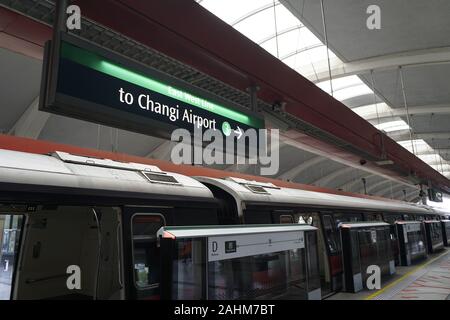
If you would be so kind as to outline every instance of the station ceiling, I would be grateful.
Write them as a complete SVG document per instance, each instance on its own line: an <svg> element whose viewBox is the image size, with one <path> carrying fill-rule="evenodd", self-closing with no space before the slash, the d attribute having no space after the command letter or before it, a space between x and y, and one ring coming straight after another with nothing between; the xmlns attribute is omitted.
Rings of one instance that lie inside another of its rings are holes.
<svg viewBox="0 0 450 320"><path fill-rule="evenodd" d="M424 1L416 0L393 1L385 0L371 1L349 0L334 1L324 0L322 12L321 2L313 0L249 1L243 7L227 0L226 6L222 1L198 0L201 5L261 46L276 57L329 93L333 90L333 96L405 147L445 176L450 177L450 86L447 79L450 74L450 41L447 35L450 30L449 14L450 2L441 0ZM365 26L369 15L365 10L374 3L381 8L381 30L370 30ZM372 180L369 190L386 189L383 179L368 175ZM327 31L328 57L324 33L324 23ZM328 167L328 163L317 164L317 168ZM331 69L331 87L328 61Z"/></svg>
<svg viewBox="0 0 450 320"><path fill-rule="evenodd" d="M328 34L330 63L332 71L333 95L377 127L386 131L389 135L444 175L450 177L450 98L450 88L446 78L450 73L450 41L447 35L450 24L444 15L450 11L449 1L430 0L434 4L424 5L422 0L377 1L382 9L382 30L370 31L365 28L365 8L374 1L343 0L339 1L323 0ZM4 70L8 76L0 78L0 130L4 133L154 158L170 160L170 143L164 140L55 115L46 114L37 110L42 61L0 47L0 70ZM271 0L238 1L204 0L197 2L244 34L326 91L331 91L328 70L327 50L324 41L320 2L315 0L292 0L279 2ZM280 152L280 172L275 177L286 180L362 193L365 189L361 179L365 178L367 193L401 200L418 201L418 187L409 185L329 157L322 152L302 148L284 139ZM249 95L237 91L203 74L91 21L83 20L83 37L138 60L148 62L152 66L249 108ZM47 24L51 23L53 1L41 0L0 0L0 5ZM412 61L416 63L402 67L407 104L411 111L409 125L405 109L403 92L399 83L400 71L399 66ZM216 167L251 174L257 172L255 166L244 165ZM413 135L412 145L409 132L411 126Z"/></svg>

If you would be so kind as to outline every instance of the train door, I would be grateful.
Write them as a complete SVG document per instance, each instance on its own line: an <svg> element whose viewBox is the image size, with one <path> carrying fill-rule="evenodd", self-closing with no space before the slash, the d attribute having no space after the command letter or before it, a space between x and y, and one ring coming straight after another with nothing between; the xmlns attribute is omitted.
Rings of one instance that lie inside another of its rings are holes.
<svg viewBox="0 0 450 320"><path fill-rule="evenodd" d="M20 249L21 249L12 297L18 299L119 299L124 297L122 281L122 242L120 228L120 208L104 207L95 208L86 206L38 206L35 212L27 214Z"/></svg>
<svg viewBox="0 0 450 320"><path fill-rule="evenodd" d="M316 219L320 224L321 229L323 234L323 241L325 249L323 253L327 255L324 257L324 261L327 261L328 269L326 272L325 284L329 292L337 291L341 289L342 285L342 281L341 276L342 272L342 268L341 249L339 235L336 226L336 224L331 214L324 213L319 215Z"/></svg>
<svg viewBox="0 0 450 320"><path fill-rule="evenodd" d="M24 215L1 214L0 217L0 287L0 300L9 300L11 296L13 279L15 278L16 263L18 259L19 247L24 218Z"/></svg>
<svg viewBox="0 0 450 320"><path fill-rule="evenodd" d="M322 296L325 296L329 294L333 291L332 284L332 278L330 266L330 260L329 258L330 252L334 252L336 247L335 234L332 230L333 224L327 219L332 217L328 215L325 219L326 228L318 213L302 213L300 214L296 214L296 222L309 224L318 228L318 232L317 236L318 246L319 270L321 283Z"/></svg>
<svg viewBox="0 0 450 320"><path fill-rule="evenodd" d="M397 227L395 223L397 221L402 220L402 215L398 214L383 213L383 221L389 223L390 227L390 233L391 245L393 252L395 263L396 265L400 265L400 248L398 240Z"/></svg>
<svg viewBox="0 0 450 320"><path fill-rule="evenodd" d="M157 231L168 223L171 224L170 220L172 208L162 207L128 207L124 212L124 223L125 255L127 295L129 299L148 300L155 300L160 299L160 277L161 273L160 266L160 249L157 244ZM189 248L184 249L189 250Z"/></svg>

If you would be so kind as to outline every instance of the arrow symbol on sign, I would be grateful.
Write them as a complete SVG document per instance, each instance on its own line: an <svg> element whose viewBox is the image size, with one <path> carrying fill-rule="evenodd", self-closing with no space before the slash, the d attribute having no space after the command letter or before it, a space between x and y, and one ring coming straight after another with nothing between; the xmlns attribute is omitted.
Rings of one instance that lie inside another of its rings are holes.
<svg viewBox="0 0 450 320"><path fill-rule="evenodd" d="M237 130L233 130L235 131L233 132L239 136L236 138L240 139L240 137L241 137L243 133L242 129L241 129L238 125Z"/></svg>

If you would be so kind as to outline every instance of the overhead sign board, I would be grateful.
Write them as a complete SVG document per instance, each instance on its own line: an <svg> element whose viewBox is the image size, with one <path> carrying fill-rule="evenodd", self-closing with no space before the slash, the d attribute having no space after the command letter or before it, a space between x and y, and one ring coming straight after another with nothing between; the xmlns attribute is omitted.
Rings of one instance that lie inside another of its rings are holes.
<svg viewBox="0 0 450 320"><path fill-rule="evenodd" d="M41 110L141 133L165 138L169 138L173 129L182 128L194 132L196 128L203 132L208 129L219 130L225 138L231 135L239 138L246 129L264 129L264 121L259 115L191 85L70 35L61 34L61 40L51 45L55 45L54 54L50 54L50 44L47 44L44 62L44 77L42 82L40 108Z"/></svg>

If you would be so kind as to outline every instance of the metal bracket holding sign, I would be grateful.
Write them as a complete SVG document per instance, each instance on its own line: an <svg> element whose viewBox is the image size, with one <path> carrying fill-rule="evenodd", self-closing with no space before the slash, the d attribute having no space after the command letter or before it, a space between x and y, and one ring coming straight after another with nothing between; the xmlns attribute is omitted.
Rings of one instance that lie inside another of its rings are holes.
<svg viewBox="0 0 450 320"><path fill-rule="evenodd" d="M61 33L59 37L55 37L52 43L46 43L44 59L44 68L39 109L44 111L154 136L169 139L174 129L185 128L192 134L197 130L203 132L208 129L220 132L224 139L232 134L238 140L247 129L264 129L264 119L259 115L178 79L174 78L69 34Z"/></svg>

